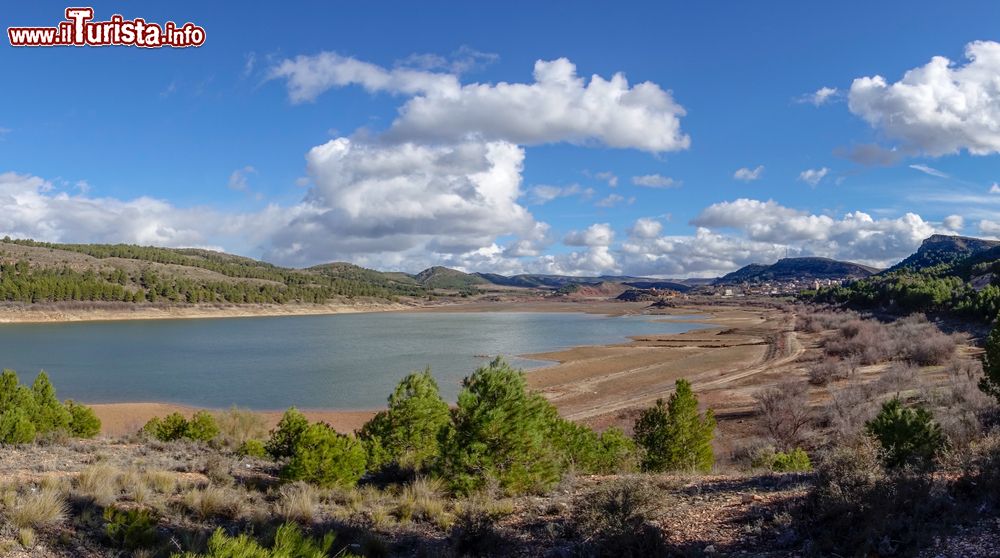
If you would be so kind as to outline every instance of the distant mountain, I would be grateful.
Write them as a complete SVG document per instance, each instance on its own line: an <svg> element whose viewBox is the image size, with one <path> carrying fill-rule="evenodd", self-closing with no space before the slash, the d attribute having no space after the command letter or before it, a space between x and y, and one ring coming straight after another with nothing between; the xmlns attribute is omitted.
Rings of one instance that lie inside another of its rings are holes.
<svg viewBox="0 0 1000 558"><path fill-rule="evenodd" d="M803 280L820 279L832 279L836 280L864 278L878 272L878 269L854 263L816 257L802 257L798 258L784 258L772 265L756 264L750 264L738 270L728 274L716 280L714 284L732 284L748 282Z"/></svg>
<svg viewBox="0 0 1000 558"><path fill-rule="evenodd" d="M892 271L907 268L915 271L942 264L951 264L968 257L1000 246L1000 241L994 241L968 237L954 236L935 234L924 240L916 252L886 271Z"/></svg>
<svg viewBox="0 0 1000 558"><path fill-rule="evenodd" d="M412 277L421 285L428 288L447 289L459 289L471 287L479 285L484 285L489 282L480 276L441 266L435 266L424 270Z"/></svg>
<svg viewBox="0 0 1000 558"><path fill-rule="evenodd" d="M530 288L542 288L559 289L568 285L593 285L601 283L614 283L639 288L648 288L669 289L684 293L692 287L680 281L671 281L645 277L623 276L614 276L608 275L592 277L534 274L523 274L512 276L507 276L490 273L473 273L478 277L496 285Z"/></svg>

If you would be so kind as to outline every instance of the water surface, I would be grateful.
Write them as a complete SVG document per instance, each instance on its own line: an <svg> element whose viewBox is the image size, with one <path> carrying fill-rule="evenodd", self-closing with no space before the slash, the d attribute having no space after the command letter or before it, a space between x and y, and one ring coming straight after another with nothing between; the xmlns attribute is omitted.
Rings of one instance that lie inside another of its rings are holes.
<svg viewBox="0 0 1000 558"><path fill-rule="evenodd" d="M488 360L485 355L505 355L517 366L531 368L551 363L516 358L520 355L577 346L623 342L629 336L656 333L680 333L706 325L664 321L665 316L610 317L577 313L486 312L482 313L382 313L224 319L155 320L0 325L0 367L17 369L23 382L29 382L41 368L49 373L60 397L89 402L160 401L219 408L235 405L257 409L281 409L294 405L304 408L358 409L381 406L399 379L410 371L430 366L446 398L455 401L461 379Z"/></svg>

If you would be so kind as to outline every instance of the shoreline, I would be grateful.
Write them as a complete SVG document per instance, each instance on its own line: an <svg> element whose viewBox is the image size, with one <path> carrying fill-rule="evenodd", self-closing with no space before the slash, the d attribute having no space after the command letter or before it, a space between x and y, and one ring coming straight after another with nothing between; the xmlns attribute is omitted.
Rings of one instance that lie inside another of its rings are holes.
<svg viewBox="0 0 1000 558"><path fill-rule="evenodd" d="M658 317L704 315L680 321L704 323L710 326L682 333L632 336L628 341L602 345L582 345L556 351L518 356L548 361L547 365L527 371L528 386L546 395L564 417L601 428L614 424L623 425L623 412L649 404L657 398L669 395L677 378L686 376L695 383L722 386L719 377L743 377L748 366L766 362L767 340L751 329L773 320L773 312L754 309L730 309L695 304L646 312L648 304L590 301L577 303L553 302L468 304L431 307L433 312L504 311L575 311L616 316L642 314L654 319ZM163 402L109 402L89 404L103 421L102 435L119 436L134 433L151 418L177 411L187 415L199 409L222 413L226 410ZM312 421L326 422L342 433L357 430L383 407L368 409L299 409ZM276 424L285 410L251 410L263 416L269 429ZM750 332L732 332L739 327L750 327Z"/></svg>

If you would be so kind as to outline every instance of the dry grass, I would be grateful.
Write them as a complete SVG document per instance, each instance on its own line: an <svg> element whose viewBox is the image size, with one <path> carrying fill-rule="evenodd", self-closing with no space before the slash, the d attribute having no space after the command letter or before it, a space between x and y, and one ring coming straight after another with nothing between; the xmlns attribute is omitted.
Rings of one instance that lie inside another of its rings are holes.
<svg viewBox="0 0 1000 558"><path fill-rule="evenodd" d="M276 505L276 513L283 518L305 524L313 520L317 509L319 498L317 489L310 485L300 482L281 487Z"/></svg>
<svg viewBox="0 0 1000 558"><path fill-rule="evenodd" d="M9 511L9 519L14 526L22 529L44 527L59 524L65 521L68 511L67 505L62 493L54 489L39 489L19 496Z"/></svg>
<svg viewBox="0 0 1000 558"><path fill-rule="evenodd" d="M87 468L80 472L75 482L75 492L79 495L90 499L99 506L108 506L116 501L120 493L118 481L121 471L116 468L106 464L98 464Z"/></svg>
<svg viewBox="0 0 1000 558"><path fill-rule="evenodd" d="M236 518L242 516L245 496L232 488L211 486L193 489L183 494L182 498L186 507L202 519L208 519L217 517Z"/></svg>
<svg viewBox="0 0 1000 558"><path fill-rule="evenodd" d="M261 440L267 437L268 431L264 417L257 413L245 409L241 409L234 406L227 411L217 414L216 418L223 444L229 447L236 448L248 440Z"/></svg>

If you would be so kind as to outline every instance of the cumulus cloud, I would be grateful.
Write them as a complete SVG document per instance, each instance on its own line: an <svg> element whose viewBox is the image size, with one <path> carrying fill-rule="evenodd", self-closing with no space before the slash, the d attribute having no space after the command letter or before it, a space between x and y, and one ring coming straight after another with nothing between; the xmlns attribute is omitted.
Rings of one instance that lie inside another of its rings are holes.
<svg viewBox="0 0 1000 558"><path fill-rule="evenodd" d="M312 149L307 156L307 169L314 185L303 202L311 211L297 218L275 236L271 254L284 262L309 262L330 260L331 256L350 257L364 261L398 263L405 260L407 253L458 254L489 246L500 236L531 232L536 224L529 212L518 204L524 149L506 142L467 142L455 145L383 144L367 143L338 138Z"/></svg>
<svg viewBox="0 0 1000 558"><path fill-rule="evenodd" d="M980 221L978 225L980 233L986 235L992 236L996 236L1000 235L1000 222L985 219Z"/></svg>
<svg viewBox="0 0 1000 558"><path fill-rule="evenodd" d="M840 91L835 88L824 86L812 93L804 96L800 98L800 102L807 102L812 104L817 107L825 104L840 96Z"/></svg>
<svg viewBox="0 0 1000 558"><path fill-rule="evenodd" d="M811 186L815 186L826 177L830 170L826 166L819 169L809 169L802 171L799 175L799 180L806 182Z"/></svg>
<svg viewBox="0 0 1000 558"><path fill-rule="evenodd" d="M734 172L733 178L737 180L748 182L757 180L762 177L765 168L763 165L759 165L753 169L747 167L743 167Z"/></svg>
<svg viewBox="0 0 1000 558"><path fill-rule="evenodd" d="M635 176L631 179L633 184L639 186L651 188L667 188L678 187L682 184L680 182L670 177L663 176L659 174L648 174L650 175Z"/></svg>
<svg viewBox="0 0 1000 558"><path fill-rule="evenodd" d="M935 56L926 65L908 70L900 80L891 83L881 75L857 78L852 83L849 94L849 110L889 137L901 141L907 149L933 156L955 153L965 150L978 156L1000 152L1000 82L995 78L1000 72L1000 43L989 41L976 41L965 46L965 65L953 63L943 56Z"/></svg>
<svg viewBox="0 0 1000 558"><path fill-rule="evenodd" d="M630 237L641 239L649 239L658 237L662 230L662 224L657 220L650 218L638 218L635 222L629 232Z"/></svg>
<svg viewBox="0 0 1000 558"><path fill-rule="evenodd" d="M912 164L908 166L910 168L934 177L943 178L949 178L949 175L939 170L929 166L922 164Z"/></svg>
<svg viewBox="0 0 1000 558"><path fill-rule="evenodd" d="M272 69L270 77L286 79L290 98L294 102L311 101L330 88L357 84L372 92L388 92L412 96L399 110L399 115L387 132L387 137L400 141L457 142L472 136L486 140L500 140L525 145L564 142L583 144L596 143L615 148L633 148L656 153L682 150L689 147L690 139L680 128L680 118L686 114L684 108L675 102L671 93L650 81L631 85L621 72L608 79L595 75L588 80L578 77L575 64L564 58L535 62L533 83L461 84L455 74L400 68L389 69L329 52L319 54L286 59Z"/></svg>
<svg viewBox="0 0 1000 558"><path fill-rule="evenodd" d="M783 206L771 200L765 202L751 199L739 199L734 201L714 204L706 208L692 221L693 225L710 229L729 228L738 230L750 240L767 243L794 245L811 254L850 260L877 266L885 266L911 253L926 237L941 231L915 213L908 213L896 219L876 219L864 212L854 211L837 218L826 215L818 215Z"/></svg>
<svg viewBox="0 0 1000 558"><path fill-rule="evenodd" d="M948 230L957 232L964 228L964 218L959 215L948 215L942 222L942 226Z"/></svg>

